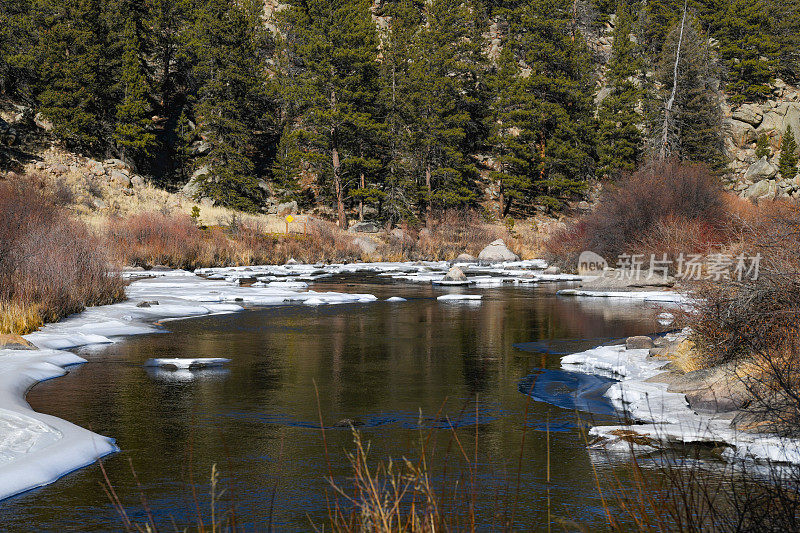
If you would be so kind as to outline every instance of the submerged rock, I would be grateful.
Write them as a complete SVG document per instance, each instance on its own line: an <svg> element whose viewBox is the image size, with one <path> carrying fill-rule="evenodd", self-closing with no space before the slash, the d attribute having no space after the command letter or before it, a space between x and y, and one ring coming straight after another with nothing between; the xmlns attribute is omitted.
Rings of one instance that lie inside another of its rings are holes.
<svg viewBox="0 0 800 533"><path fill-rule="evenodd" d="M364 425L364 422L360 418L357 417L353 418L345 418L338 421L334 424L334 427L339 428L359 427Z"/></svg>
<svg viewBox="0 0 800 533"><path fill-rule="evenodd" d="M520 258L507 247L502 239L497 239L484 248L479 254L478 259L482 261L494 262L505 261L516 261Z"/></svg>

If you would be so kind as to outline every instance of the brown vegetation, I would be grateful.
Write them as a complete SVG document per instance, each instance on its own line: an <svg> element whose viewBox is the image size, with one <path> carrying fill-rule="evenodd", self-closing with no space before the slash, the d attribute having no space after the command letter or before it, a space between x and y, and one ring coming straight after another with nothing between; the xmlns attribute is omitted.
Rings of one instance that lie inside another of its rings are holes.
<svg viewBox="0 0 800 533"><path fill-rule="evenodd" d="M42 322L55 320L81 310L86 306L110 303L124 297L123 285L120 279L112 274L104 249L99 240L81 223L74 220L62 209L56 206L52 196L35 177L15 177L0 183L0 260L0 333L26 333L40 326Z"/></svg>
<svg viewBox="0 0 800 533"><path fill-rule="evenodd" d="M404 225L399 232L375 235L355 234L340 230L335 224L317 219L309 220L306 234L292 234L268 233L255 221L232 217L225 226L199 227L188 214L141 213L124 218L111 218L101 226L101 232L121 264L146 267L161 265L189 269L204 267L264 264L282 264L291 258L306 263L327 262L429 260L451 260L464 252L476 255L491 241L501 237L513 248L520 251L526 247L524 238L514 236L504 227L481 222L477 214L470 211L455 211L442 214L439 222L429 229L420 230ZM357 238L372 239L377 247L374 253L365 253L355 242Z"/></svg>
<svg viewBox="0 0 800 533"><path fill-rule="evenodd" d="M615 184L607 187L594 211L576 220L548 241L547 248L551 260L575 267L579 252L590 250L606 258L612 264L621 253L667 253L706 251L718 243L726 226L725 195L718 180L706 166L668 161L644 167Z"/></svg>

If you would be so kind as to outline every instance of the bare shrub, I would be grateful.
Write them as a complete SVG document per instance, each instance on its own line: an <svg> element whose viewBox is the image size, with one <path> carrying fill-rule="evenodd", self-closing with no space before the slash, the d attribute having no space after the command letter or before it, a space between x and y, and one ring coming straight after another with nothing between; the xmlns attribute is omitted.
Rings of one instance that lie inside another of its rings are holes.
<svg viewBox="0 0 800 533"><path fill-rule="evenodd" d="M644 241L649 248L661 248L659 238L676 241L673 232L678 224L692 223L696 229L693 234L685 233L679 236L681 241L690 236L699 240L690 247L704 247L717 238L718 230L724 227L726 220L724 194L717 178L703 165L684 163L673 160L644 167L613 186L607 188L595 210L552 237L547 245L548 253L556 258L576 258L582 250L591 250L608 259L613 259Z"/></svg>
<svg viewBox="0 0 800 533"><path fill-rule="evenodd" d="M0 212L4 213L0 221L0 302L9 313L28 317L23 320L9 320L7 329L21 334L37 327L36 320L30 318L31 309L35 308L42 321L51 321L81 310L86 306L110 303L124 297L123 282L110 272L110 264L101 243L83 224L73 219L53 202L53 198L46 191L42 181L31 176L0 183Z"/></svg>

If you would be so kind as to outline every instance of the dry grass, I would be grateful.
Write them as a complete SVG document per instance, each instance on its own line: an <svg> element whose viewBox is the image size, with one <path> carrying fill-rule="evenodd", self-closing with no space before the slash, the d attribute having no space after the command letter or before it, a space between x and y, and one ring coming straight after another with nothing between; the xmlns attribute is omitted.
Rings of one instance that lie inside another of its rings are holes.
<svg viewBox="0 0 800 533"><path fill-rule="evenodd" d="M0 302L0 333L7 333L23 335L34 331L43 325L43 313L39 305L33 304L26 304L18 302Z"/></svg>

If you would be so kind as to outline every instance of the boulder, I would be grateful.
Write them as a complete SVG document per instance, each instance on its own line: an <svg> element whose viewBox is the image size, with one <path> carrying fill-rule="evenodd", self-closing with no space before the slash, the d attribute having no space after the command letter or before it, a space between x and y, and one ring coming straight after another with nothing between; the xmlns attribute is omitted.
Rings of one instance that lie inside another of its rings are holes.
<svg viewBox="0 0 800 533"><path fill-rule="evenodd" d="M710 412L728 412L737 410L747 405L749 398L745 384L738 377L734 367L730 365L721 365L716 367L691 371L675 378L668 387L669 392L685 393L687 401L692 409Z"/></svg>
<svg viewBox="0 0 800 533"><path fill-rule="evenodd" d="M281 203L276 206L276 213L280 216L284 216L290 214L294 214L298 213L299 207L296 201L292 200L292 201Z"/></svg>
<svg viewBox="0 0 800 533"><path fill-rule="evenodd" d="M786 130L787 126L791 126L795 139L800 138L800 103L793 103L789 105L786 113L783 118L780 134L782 137ZM800 143L796 149L796 153L800 155Z"/></svg>
<svg viewBox="0 0 800 533"><path fill-rule="evenodd" d="M57 163L51 167L51 170L54 174L59 175L65 174L70 171L69 170L69 166L68 168L65 164Z"/></svg>
<svg viewBox="0 0 800 533"><path fill-rule="evenodd" d="M408 234L401 228L393 228L390 233L390 236L395 239L400 241L404 241L411 240Z"/></svg>
<svg viewBox="0 0 800 533"><path fill-rule="evenodd" d="M631 336L626 339L626 349L649 349L654 347L654 342L650 337L646 336Z"/></svg>
<svg viewBox="0 0 800 533"><path fill-rule="evenodd" d="M543 272L543 274L548 275L557 275L561 274L561 270L559 267L555 266L548 266Z"/></svg>
<svg viewBox="0 0 800 533"><path fill-rule="evenodd" d="M777 193L777 186L774 181L766 180L762 180L748 187L743 194L745 198L757 200L770 200L774 199Z"/></svg>
<svg viewBox="0 0 800 533"><path fill-rule="evenodd" d="M453 266L444 277L443 281L459 282L463 282L468 281L466 276L462 270L458 266Z"/></svg>
<svg viewBox="0 0 800 533"><path fill-rule="evenodd" d="M121 170L131 168L125 162L121 160L116 158L104 160L104 164Z"/></svg>
<svg viewBox="0 0 800 533"><path fill-rule="evenodd" d="M131 185L134 187L141 187L145 185L145 179L141 176L137 175L133 175L130 179Z"/></svg>
<svg viewBox="0 0 800 533"><path fill-rule="evenodd" d="M181 192L186 197L196 200L200 193L199 182L202 178L210 173L210 168L205 165L197 169L192 175L188 182L182 187Z"/></svg>
<svg viewBox="0 0 800 533"><path fill-rule="evenodd" d="M419 237L421 238L425 237L426 238L431 236L431 231L427 228L421 228L419 232Z"/></svg>
<svg viewBox="0 0 800 533"><path fill-rule="evenodd" d="M34 117L34 122L36 126L45 131L48 132L52 131L54 128L53 122L48 119L41 113L37 113Z"/></svg>
<svg viewBox="0 0 800 533"><path fill-rule="evenodd" d="M378 245L376 241L368 237L356 237L352 242L361 249L362 253L368 255L374 254L377 250Z"/></svg>
<svg viewBox="0 0 800 533"><path fill-rule="evenodd" d="M363 233L377 233L380 229L377 223L371 222L365 222L359 222L350 227L348 231L352 232Z"/></svg>
<svg viewBox="0 0 800 533"><path fill-rule="evenodd" d="M98 161L89 159L86 164L86 166L90 173L96 176L102 176L106 174L106 170L102 163Z"/></svg>
<svg viewBox="0 0 800 533"><path fill-rule="evenodd" d="M749 124L755 127L759 125L763 120L763 116L760 107L754 104L745 104L732 111L732 118L739 121Z"/></svg>
<svg viewBox="0 0 800 533"><path fill-rule="evenodd" d="M749 123L733 119L725 119L725 126L728 130L734 142L737 146L741 146L755 142L757 139L757 133L755 128Z"/></svg>
<svg viewBox="0 0 800 533"><path fill-rule="evenodd" d="M469 254L465 253L461 253L455 260L456 262L461 263L472 263L477 262L477 259L473 256Z"/></svg>
<svg viewBox="0 0 800 533"><path fill-rule="evenodd" d="M780 130L783 123L784 116L784 112L777 107L769 112L764 114L763 119L759 126L756 128L757 134L776 132Z"/></svg>
<svg viewBox="0 0 800 533"><path fill-rule="evenodd" d="M119 170L112 170L110 177L111 182L116 186L125 188L130 187L131 181L129 177L125 174Z"/></svg>
<svg viewBox="0 0 800 533"><path fill-rule="evenodd" d="M17 139L17 132L11 125L1 118L0 119L0 145L5 145L10 146L16 143Z"/></svg>
<svg viewBox="0 0 800 533"><path fill-rule="evenodd" d="M749 166L743 177L744 180L755 183L764 180L774 178L778 172L778 167L769 162L765 156Z"/></svg>
<svg viewBox="0 0 800 533"><path fill-rule="evenodd" d="M480 253L478 257L480 261L494 262L503 261L516 261L520 258L510 250L508 248L502 239L497 239L484 248Z"/></svg>

